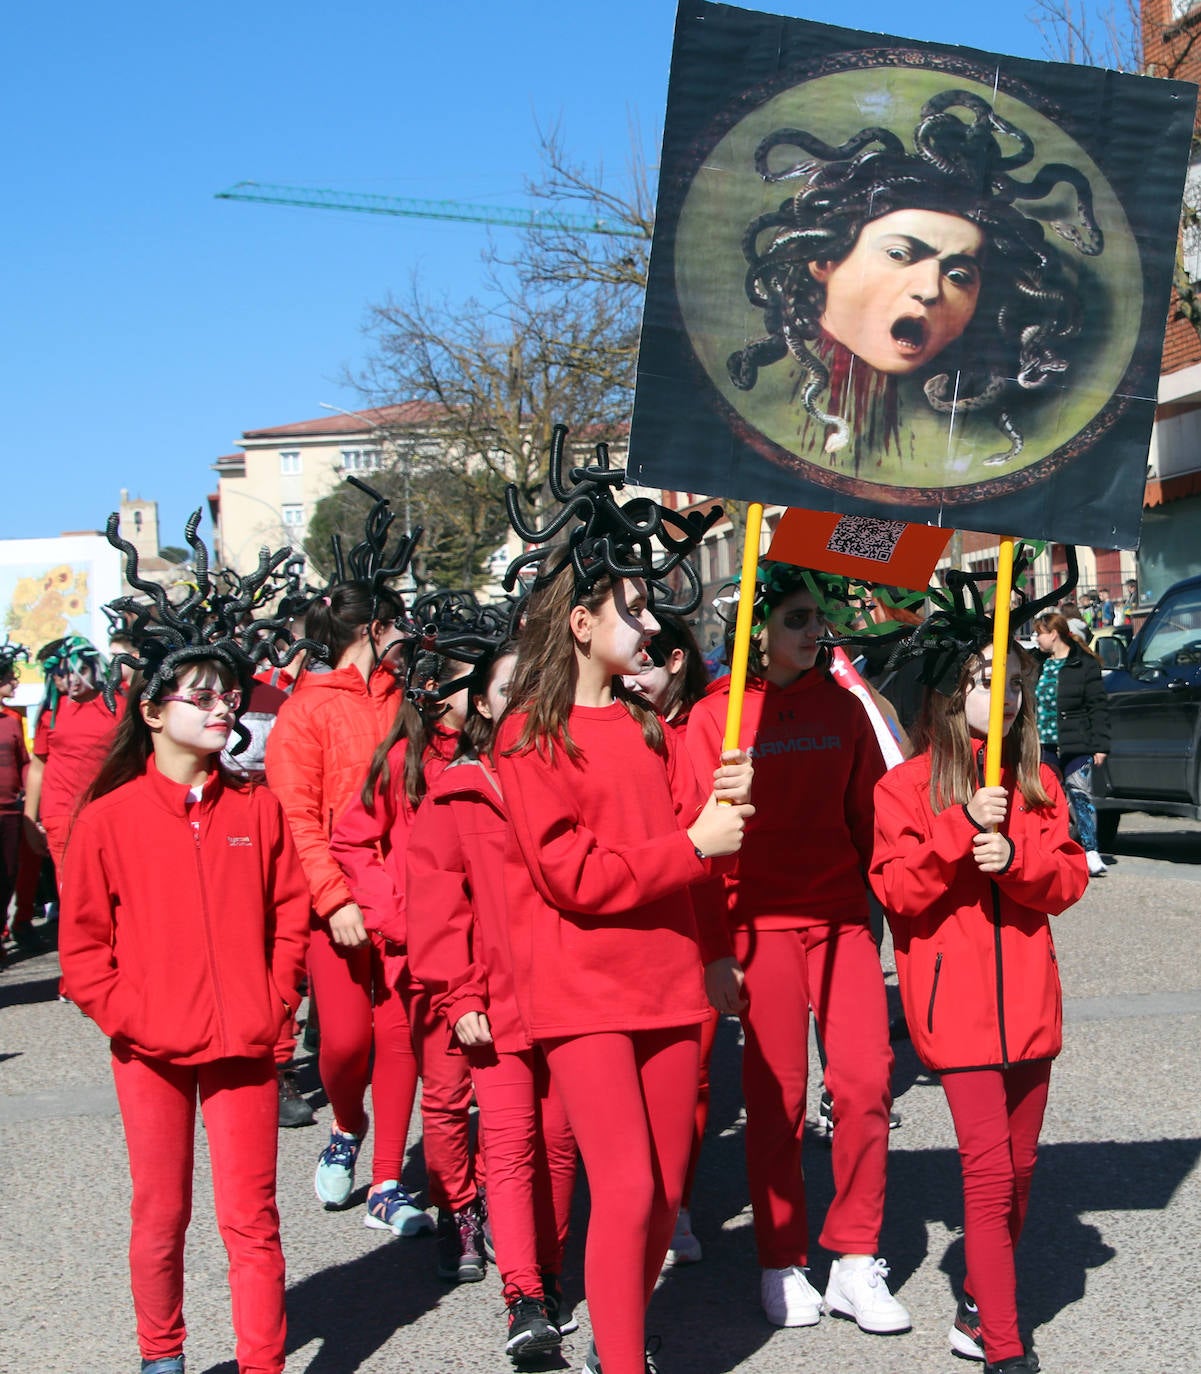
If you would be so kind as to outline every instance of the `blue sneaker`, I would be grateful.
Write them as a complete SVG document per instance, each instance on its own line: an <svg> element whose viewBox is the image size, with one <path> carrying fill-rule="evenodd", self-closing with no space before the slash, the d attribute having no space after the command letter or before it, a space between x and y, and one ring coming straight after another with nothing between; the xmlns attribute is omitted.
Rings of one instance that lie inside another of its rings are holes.
<svg viewBox="0 0 1201 1374"><path fill-rule="evenodd" d="M354 1171L365 1131L357 1136L332 1128L329 1143L320 1155L315 1174L314 1184L317 1197L328 1207L338 1208L346 1204L354 1188Z"/></svg>
<svg viewBox="0 0 1201 1374"><path fill-rule="evenodd" d="M181 1354L177 1356L160 1358L152 1360L142 1359L140 1368L141 1374L184 1374L185 1367L183 1354Z"/></svg>
<svg viewBox="0 0 1201 1374"><path fill-rule="evenodd" d="M409 1193L395 1180L388 1180L374 1187L368 1194L364 1226L373 1229L388 1230L401 1237L409 1237L424 1233L432 1233L436 1227L433 1217L421 1209Z"/></svg>

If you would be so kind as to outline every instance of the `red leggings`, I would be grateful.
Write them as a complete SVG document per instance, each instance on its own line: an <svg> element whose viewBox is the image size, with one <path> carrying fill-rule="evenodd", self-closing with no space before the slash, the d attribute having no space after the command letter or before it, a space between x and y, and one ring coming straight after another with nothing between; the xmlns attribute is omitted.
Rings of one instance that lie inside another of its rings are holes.
<svg viewBox="0 0 1201 1374"><path fill-rule="evenodd" d="M890 1044L884 983L878 952L867 925L846 924L777 931L735 931L735 952L745 972L743 1087L747 1113L746 1152L759 1262L764 1269L806 1265L808 1261L809 1234L801 1154L807 1096L809 1012L811 1006L828 1056L826 1082L834 1100L835 1126L831 1151L835 1190L819 1239L823 1247L837 1254L876 1254L883 1214L893 1058Z"/></svg>
<svg viewBox="0 0 1201 1374"><path fill-rule="evenodd" d="M547 1059L582 1156L592 1198L585 1261L585 1288L597 1350L605 1374L644 1374L645 1312L674 1230L692 1138L698 1073L700 1025L666 1029L588 1034L546 1042Z"/></svg>
<svg viewBox="0 0 1201 1374"><path fill-rule="evenodd" d="M189 1067L114 1052L112 1066L127 1143L132 1184L129 1261L140 1351L146 1361L180 1355L186 1336L183 1309L185 1233L191 1216L196 1101L199 1094L211 1159L216 1218L229 1259L229 1278L239 1374L281 1374L285 1364L285 1271L275 1198L278 1115L275 1070L271 1059L227 1059Z"/></svg>
<svg viewBox="0 0 1201 1374"><path fill-rule="evenodd" d="M370 1081L375 1118L372 1183L401 1178L407 1135L416 1093L418 1071L404 999L384 980L382 955L374 942L351 949L333 943L326 923L314 921L308 957L309 977L320 1007L319 1071L338 1128L359 1135L367 1126L363 1100Z"/></svg>
<svg viewBox="0 0 1201 1374"><path fill-rule="evenodd" d="M543 1295L541 1272L561 1273L575 1179L576 1146L559 1093L553 1085L542 1049L501 1054L489 1046L470 1050L468 1057L478 1105L488 1173L487 1196L498 1266L507 1302L519 1294L535 1298Z"/></svg>
<svg viewBox="0 0 1201 1374"><path fill-rule="evenodd" d="M444 1017L432 1011L430 994L411 981L406 969L399 986L406 1005L413 1046L422 1081L422 1139L431 1203L440 1209L459 1212L473 1202L485 1182L483 1150L473 1157L470 1139L470 1110L473 1096L470 1066L466 1056L460 1052Z"/></svg>
<svg viewBox="0 0 1201 1374"><path fill-rule="evenodd" d="M711 1010L709 1017L701 1026L700 1055L697 1101L694 1117L693 1139L681 1201L682 1207L690 1207L699 1158L708 1119L711 1092L710 1087L710 1062L720 1016L716 1010Z"/></svg>
<svg viewBox="0 0 1201 1374"><path fill-rule="evenodd" d="M11 924L14 929L19 925L31 923L44 859L30 846L22 829L18 857L15 890L15 905Z"/></svg>
<svg viewBox="0 0 1201 1374"><path fill-rule="evenodd" d="M962 1168L965 1224L966 1288L979 1308L982 1341L988 1361L995 1363L1024 1353L1018 1326L1014 1254L1024 1222L1050 1080L1051 1061L1045 1060L1014 1065L1007 1069L986 1069L942 1074L942 1081L957 1135Z"/></svg>

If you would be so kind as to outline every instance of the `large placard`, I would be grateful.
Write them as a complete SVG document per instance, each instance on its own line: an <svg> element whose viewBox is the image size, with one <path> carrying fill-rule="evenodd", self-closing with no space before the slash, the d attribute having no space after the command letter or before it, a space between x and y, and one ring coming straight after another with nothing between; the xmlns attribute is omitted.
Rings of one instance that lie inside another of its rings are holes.
<svg viewBox="0 0 1201 1374"><path fill-rule="evenodd" d="M678 13L630 452L633 479L647 484L760 501L1106 547L1135 547L1196 94L1194 85L851 31L691 0Z"/></svg>

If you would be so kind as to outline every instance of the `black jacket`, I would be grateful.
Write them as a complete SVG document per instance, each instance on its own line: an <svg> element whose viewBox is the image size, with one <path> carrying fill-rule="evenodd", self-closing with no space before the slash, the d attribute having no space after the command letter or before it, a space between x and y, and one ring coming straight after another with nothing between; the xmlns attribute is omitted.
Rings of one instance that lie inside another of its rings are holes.
<svg viewBox="0 0 1201 1374"><path fill-rule="evenodd" d="M1077 756L1099 752L1108 753L1110 748L1109 700L1103 684L1099 661L1077 645L1072 645L1058 675L1058 741L1056 748L1060 759L1066 761Z"/></svg>

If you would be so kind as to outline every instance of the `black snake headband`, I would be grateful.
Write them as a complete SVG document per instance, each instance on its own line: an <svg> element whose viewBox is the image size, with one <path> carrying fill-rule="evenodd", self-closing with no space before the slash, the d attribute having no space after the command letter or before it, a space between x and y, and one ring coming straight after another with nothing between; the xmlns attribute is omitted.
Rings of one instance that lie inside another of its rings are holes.
<svg viewBox="0 0 1201 1374"><path fill-rule="evenodd" d="M470 591L428 592L413 603L411 617L421 628L421 641L410 670L408 697L420 706L444 701L459 691L476 683L480 666L489 660L498 648L514 636L514 623L520 603L495 603L481 606ZM432 689L426 689L416 684L439 675L438 670L446 658L469 666L467 672ZM427 655L432 655L435 665L431 672Z"/></svg>
<svg viewBox="0 0 1201 1374"><path fill-rule="evenodd" d="M988 612L978 580L970 574L952 568L945 574L946 590L930 588L926 595L936 608L916 627L899 626L882 634L833 635L822 641L831 645L849 645L864 647L894 644L885 666L885 672L913 659L923 660L919 682L945 696L953 695L958 687L966 662L994 641L995 617ZM1074 545L1066 546L1066 569L1064 583L1010 611L1010 634L1073 591L1078 581L1078 562ZM1025 572L1031 560L1029 546L1021 545L1014 556L1014 581Z"/></svg>
<svg viewBox="0 0 1201 1374"><path fill-rule="evenodd" d="M387 590L390 582L404 575L410 568L416 547L423 531L421 525L399 536L392 548L388 547L388 535L395 518L388 498L355 476L349 475L346 481L370 497L374 503L366 515L363 538L345 554L340 534L334 534L331 541L334 561L334 583L357 582L369 587L372 600L372 620L380 619L377 613L380 596Z"/></svg>
<svg viewBox="0 0 1201 1374"><path fill-rule="evenodd" d="M30 658L29 650L23 645L13 642L6 633L4 642L0 644L0 678L7 678L15 673L16 664L18 659L22 659L28 663Z"/></svg>
<svg viewBox="0 0 1201 1374"><path fill-rule="evenodd" d="M253 612L275 597L279 587L272 575L291 556L291 548L260 551L258 567L246 576L222 569L210 576L208 550L197 534L201 511L195 511L186 523L185 538L194 555L194 579L187 597L174 604L163 587L140 576L136 546L121 537L118 513L110 515L106 529L107 541L125 555L125 580L146 599L123 595L104 608L115 634L127 635L134 643L134 652L114 655L104 689L105 700L113 710L123 664L144 675L141 700L153 700L187 663L215 660L227 666L246 692L257 666L265 660L278 669L285 667L302 651L320 659L328 655L325 647L307 639L293 640L288 627L291 616L283 613L255 620ZM233 752L246 745L246 733L236 724L241 743Z"/></svg>
<svg viewBox="0 0 1201 1374"><path fill-rule="evenodd" d="M611 467L607 444L596 445L594 465L572 467L565 483L563 469L567 426L554 426L549 467L550 489L563 508L539 530L526 522L520 511L518 489L512 483L506 487L506 507L512 528L525 544L545 546L524 552L511 562L502 581L505 589L511 592L524 568L537 568L532 589L545 587L570 565L573 573L575 602L579 602L600 578L640 578L646 580L649 604L671 614L686 616L696 609L701 600L701 582L686 557L723 513L720 507L683 516L644 496L619 505L614 494L625 486L625 470ZM683 574L685 587L674 593L666 579L678 569ZM575 519L579 520L558 548L548 547ZM656 562L656 540L664 556Z"/></svg>

